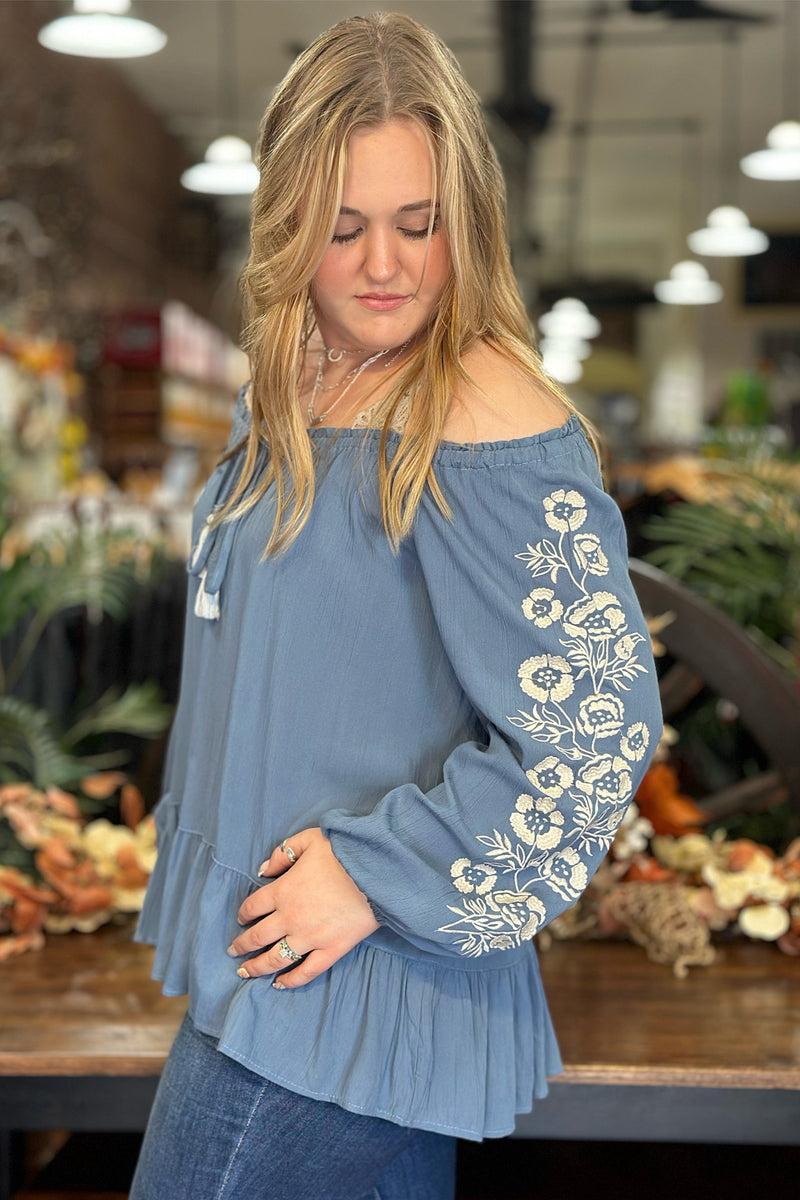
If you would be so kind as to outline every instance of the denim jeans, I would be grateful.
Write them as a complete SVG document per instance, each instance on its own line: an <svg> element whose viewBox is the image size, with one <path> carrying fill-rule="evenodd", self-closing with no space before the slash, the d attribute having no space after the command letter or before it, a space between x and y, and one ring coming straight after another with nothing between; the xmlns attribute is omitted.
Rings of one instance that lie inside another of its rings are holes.
<svg viewBox="0 0 800 1200"><path fill-rule="evenodd" d="M455 1138L412 1129L379 1118L352 1113L335 1104L301 1096L264 1079L216 1050L215 1040L197 1030L187 1016L178 1034L161 1078L141 1152L129 1200L453 1200L455 1171Z"/></svg>

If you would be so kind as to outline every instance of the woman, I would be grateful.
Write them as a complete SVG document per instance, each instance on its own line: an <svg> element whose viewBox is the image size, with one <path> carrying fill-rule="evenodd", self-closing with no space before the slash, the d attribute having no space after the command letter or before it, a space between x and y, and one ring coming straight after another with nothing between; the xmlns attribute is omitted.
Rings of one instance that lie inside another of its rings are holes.
<svg viewBox="0 0 800 1200"><path fill-rule="evenodd" d="M505 1135L561 1067L530 939L548 920L574 902L607 850L661 729L646 629L627 577L622 520L601 486L595 455L568 400L542 372L508 260L502 182L476 100L444 45L411 18L390 14L344 21L320 37L292 66L263 119L247 284L252 381L238 405L230 448L197 505L183 683L158 814L159 854L138 935L158 945L154 972L168 994L189 993L189 1012L164 1073L132 1193L133 1200L249 1196L291 1200L442 1199L453 1195L453 1139Z"/></svg>

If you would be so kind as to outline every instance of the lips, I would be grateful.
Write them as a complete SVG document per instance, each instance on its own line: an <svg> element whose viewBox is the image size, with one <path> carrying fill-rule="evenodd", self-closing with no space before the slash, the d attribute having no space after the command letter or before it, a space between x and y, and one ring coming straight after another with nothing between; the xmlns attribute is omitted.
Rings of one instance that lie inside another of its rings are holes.
<svg viewBox="0 0 800 1200"><path fill-rule="evenodd" d="M357 294L356 298L360 304L369 309L377 312L390 311L401 306L408 301L408 296L404 294L367 293L358 295Z"/></svg>

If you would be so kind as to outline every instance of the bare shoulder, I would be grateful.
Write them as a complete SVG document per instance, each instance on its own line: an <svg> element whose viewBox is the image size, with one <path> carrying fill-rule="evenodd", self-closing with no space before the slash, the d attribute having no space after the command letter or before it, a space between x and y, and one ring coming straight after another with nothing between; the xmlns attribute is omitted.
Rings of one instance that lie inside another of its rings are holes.
<svg viewBox="0 0 800 1200"><path fill-rule="evenodd" d="M478 343L464 356L464 366L473 382L461 385L452 400L442 433L443 439L463 443L520 439L562 426L570 415L563 402L496 349L484 343Z"/></svg>

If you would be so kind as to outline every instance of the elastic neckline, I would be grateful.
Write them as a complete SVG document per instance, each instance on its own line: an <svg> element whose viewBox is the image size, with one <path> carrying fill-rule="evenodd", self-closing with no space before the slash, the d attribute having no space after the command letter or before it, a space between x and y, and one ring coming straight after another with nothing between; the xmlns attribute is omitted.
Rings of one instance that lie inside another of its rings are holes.
<svg viewBox="0 0 800 1200"><path fill-rule="evenodd" d="M577 442L587 444L577 415L572 413L563 425L522 438L464 443L442 440L434 453L433 463L466 467L484 465L502 465L539 459L554 452L563 454ZM309 437L315 442L328 443L331 450L373 443L377 448L382 430L374 428L320 426L308 428ZM389 447L397 448L403 435L391 429L386 436Z"/></svg>

